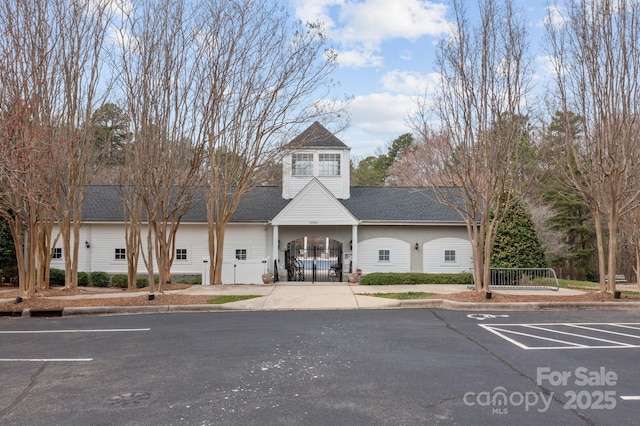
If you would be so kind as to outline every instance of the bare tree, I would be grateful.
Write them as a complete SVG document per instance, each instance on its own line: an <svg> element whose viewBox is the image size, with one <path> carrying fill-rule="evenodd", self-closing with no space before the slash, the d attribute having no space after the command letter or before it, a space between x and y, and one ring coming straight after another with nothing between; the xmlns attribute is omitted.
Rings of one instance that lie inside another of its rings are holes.
<svg viewBox="0 0 640 426"><path fill-rule="evenodd" d="M85 188L92 176L93 159L95 155L94 128L91 117L96 105L100 102L99 85L108 86L108 82L101 78L101 70L104 60L102 49L111 20L110 0L86 0L70 2L63 0L54 0L53 4L56 20L55 25L58 31L56 35L56 61L58 68L50 70L59 75L61 89L55 105L59 122L57 127L60 139L64 141L64 154L67 160L62 163L63 167L58 185L59 223L65 263L65 287L70 288L77 288L78 254L80 239L80 228L82 224L82 206L85 195Z"/></svg>
<svg viewBox="0 0 640 426"><path fill-rule="evenodd" d="M9 0L0 2L0 141L1 145L0 164L0 214L8 221L16 249L18 263L21 297L32 297L39 277L41 288L47 285L43 280L47 277L50 255L49 248L39 244L41 233L44 227L49 230L57 207L56 201L58 169L63 159L59 154L63 149L65 141L61 138L58 101L63 94L59 73L60 63L58 39L59 31L56 13L58 3L46 1L38 2ZM40 275L36 276L38 257L41 262Z"/></svg>
<svg viewBox="0 0 640 426"><path fill-rule="evenodd" d="M162 284L171 280L170 270L175 254L175 237L182 219L189 209L202 181L204 174L205 149L195 100L202 86L197 72L202 58L197 51L197 39L201 34L196 15L201 5L196 2L174 1L141 0L133 4L120 29L120 54L116 62L122 73L122 90L127 100L127 112L132 126L132 137L127 148L126 168L131 180L126 186L126 214L130 219L127 234L127 248L137 247L139 227L140 202L147 216L148 229L146 239L146 251L141 251L147 268L149 285L153 294L155 290L154 277L154 263L157 264L160 281L158 290L162 291ZM133 258L129 258L129 275L133 272ZM134 277L129 276L130 287ZM129 192L132 187L136 193Z"/></svg>
<svg viewBox="0 0 640 426"><path fill-rule="evenodd" d="M548 28L551 52L554 57L559 109L563 115L566 128L564 134L570 135L572 111L580 117L583 132L580 138L566 137L567 164L576 166L566 168L567 178L588 207L593 217L596 231L600 285L602 291L615 292L619 223L625 213L634 208L640 186L638 170L640 163L640 141L638 135L638 108L640 98L640 3L623 0L612 0L593 2L584 0L567 3L561 25L549 23ZM604 240L608 230L608 248Z"/></svg>
<svg viewBox="0 0 640 426"><path fill-rule="evenodd" d="M202 54L207 64L201 77L206 88L201 104L203 123L208 142L209 163L207 205L209 228L210 275L212 284L221 284L221 280L225 228L237 207L241 197L253 186L263 164L269 164L283 142L288 140L284 133L299 124L311 121L327 112L328 101L313 101L324 95L318 92L329 83L327 77L334 67L336 55L333 51L325 48L325 40L319 24L298 25L290 20L285 7L273 2L258 2L238 0L211 0L202 5L202 17L205 22L201 39Z"/></svg>
<svg viewBox="0 0 640 426"><path fill-rule="evenodd" d="M476 27L470 21L463 1L453 0L453 11L455 18L450 37L440 43L437 64L441 77L441 89L433 107L421 101L413 125L417 139L431 140L430 112L435 114L447 139L423 144L428 161L423 171L427 184L432 186L441 202L457 211L465 222L472 247L476 291L487 291L489 283L491 250L497 228L517 193L521 176L519 169L522 160L523 108L528 90L529 69L525 54L527 49L525 17L516 11L511 0L482 0L478 1L480 21Z"/></svg>
<svg viewBox="0 0 640 426"><path fill-rule="evenodd" d="M426 186L441 186L445 183L437 177L437 170L431 169L431 160L429 156L432 152L444 150L450 142L448 135L443 131L436 131L427 127L422 127L420 139L413 142L390 167L388 173L388 180L389 184L397 186L413 186L417 187Z"/></svg>

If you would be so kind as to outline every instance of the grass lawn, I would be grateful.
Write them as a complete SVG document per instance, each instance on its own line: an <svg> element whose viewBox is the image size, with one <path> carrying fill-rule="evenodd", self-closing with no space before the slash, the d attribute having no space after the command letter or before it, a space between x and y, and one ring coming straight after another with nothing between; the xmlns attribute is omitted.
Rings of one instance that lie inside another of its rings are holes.
<svg viewBox="0 0 640 426"><path fill-rule="evenodd" d="M250 299L259 297L263 296L255 295L220 295L208 301L209 304L223 304L233 302Z"/></svg>
<svg viewBox="0 0 640 426"><path fill-rule="evenodd" d="M407 292L405 293L380 293L366 294L373 296L386 298L400 300L423 299L430 298L436 295L436 293L422 292Z"/></svg>

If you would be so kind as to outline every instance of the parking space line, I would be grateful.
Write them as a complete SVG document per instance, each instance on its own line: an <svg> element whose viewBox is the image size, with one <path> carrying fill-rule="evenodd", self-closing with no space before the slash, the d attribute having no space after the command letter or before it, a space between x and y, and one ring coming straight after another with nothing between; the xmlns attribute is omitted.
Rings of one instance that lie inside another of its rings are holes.
<svg viewBox="0 0 640 426"><path fill-rule="evenodd" d="M70 358L19 358L13 359L9 358L3 359L0 358L0 362L88 362L93 361L93 358L74 358L76 359Z"/></svg>
<svg viewBox="0 0 640 426"><path fill-rule="evenodd" d="M579 334L566 332L559 330L543 327L531 325L525 325L525 327L536 329L553 333L561 334L569 336L582 338L584 339L598 341L612 344L616 345L627 346L636 346L629 344L625 343L611 340L598 338ZM562 324L568 326L570 324Z"/></svg>
<svg viewBox="0 0 640 426"><path fill-rule="evenodd" d="M503 331L501 332L506 333L532 338L538 340L542 340L557 343L569 345L577 347L587 347L587 346L576 343L566 341L562 340L545 337L532 334L503 329L496 327L482 327L490 331L497 330ZM524 349L531 349L533 348L522 344L516 344ZM512 339L507 339L513 343L515 341ZM499 334L500 336L506 339L504 335ZM484 326L482 323L480 326Z"/></svg>
<svg viewBox="0 0 640 426"><path fill-rule="evenodd" d="M41 334L64 333L99 333L122 332L137 332L150 331L150 328L131 328L127 329L78 329L56 330L0 330L0 334L6 335L27 334ZM93 358L0 358L0 362L89 362L93 361Z"/></svg>
<svg viewBox="0 0 640 426"><path fill-rule="evenodd" d="M638 339L640 339L640 336L624 333L617 332L609 330L599 329L582 325L574 324L569 324L568 322L567 326L577 328L594 331L602 333L606 333L611 334ZM611 324L614 325L616 324Z"/></svg>
<svg viewBox="0 0 640 426"><path fill-rule="evenodd" d="M631 330L640 331L640 323L530 323L506 324L477 324L481 327L495 335L525 350L586 349L617 349L640 348L640 344L629 343L621 340L625 338L635 340L640 338L640 333L632 334ZM571 337L594 342L592 344L586 344L570 341ZM549 333L566 336L570 339L560 339L547 337ZM524 343L528 340L540 342L540 346L531 346ZM602 338L603 333L606 336L616 336L622 339L613 340ZM562 327L571 328L576 331L575 333L561 330ZM611 327L631 331L627 333L612 330ZM543 341L555 345L543 346ZM530 330L527 333L521 330ZM583 329L584 333L578 331ZM536 334L537 329L540 333Z"/></svg>
<svg viewBox="0 0 640 426"><path fill-rule="evenodd" d="M146 331L150 331L150 328L138 328L136 329L81 329L59 330L14 330L16 331L6 330L7 331L0 330L0 334L35 334L58 333L88 333L111 332L131 332Z"/></svg>

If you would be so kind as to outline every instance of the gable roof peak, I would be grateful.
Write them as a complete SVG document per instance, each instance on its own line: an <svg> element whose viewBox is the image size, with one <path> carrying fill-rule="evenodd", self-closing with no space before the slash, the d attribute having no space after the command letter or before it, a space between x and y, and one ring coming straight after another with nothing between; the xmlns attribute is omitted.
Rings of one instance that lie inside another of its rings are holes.
<svg viewBox="0 0 640 426"><path fill-rule="evenodd" d="M286 145L289 149L304 148L324 148L345 149L349 149L349 147L317 121L316 121L290 142Z"/></svg>

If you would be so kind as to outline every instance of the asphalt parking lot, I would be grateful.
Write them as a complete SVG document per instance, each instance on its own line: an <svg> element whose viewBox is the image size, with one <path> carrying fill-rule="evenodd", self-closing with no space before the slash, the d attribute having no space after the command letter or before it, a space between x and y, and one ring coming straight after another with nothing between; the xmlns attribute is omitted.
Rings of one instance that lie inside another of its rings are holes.
<svg viewBox="0 0 640 426"><path fill-rule="evenodd" d="M0 318L0 369L3 379L0 400L0 424L25 425L130 425L307 424L312 425L359 424L526 424L586 424L607 425L634 424L640 407L640 373L636 367L640 342L640 313L633 311L468 312L433 309L341 311L226 312L56 318Z"/></svg>

